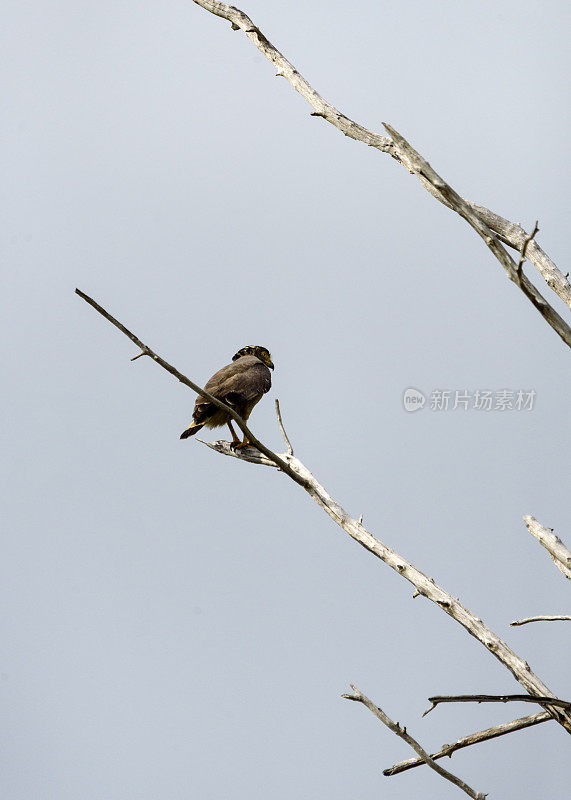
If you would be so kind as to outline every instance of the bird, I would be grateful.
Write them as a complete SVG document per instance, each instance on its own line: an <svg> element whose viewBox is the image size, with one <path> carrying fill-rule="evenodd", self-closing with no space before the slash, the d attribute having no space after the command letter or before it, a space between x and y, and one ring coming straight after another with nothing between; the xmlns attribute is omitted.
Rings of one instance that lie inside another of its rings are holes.
<svg viewBox="0 0 571 800"><path fill-rule="evenodd" d="M266 347L255 345L249 345L238 350L232 358L232 362L219 370L209 379L204 388L209 393L229 406L246 422L254 407L271 387L271 372L274 368L270 353ZM187 439L205 427L213 429L227 424L232 435L232 447L236 449L246 447L249 443L246 435L240 440L231 424L231 416L227 411L216 406L205 398L199 395L195 403L192 422L181 434L180 439Z"/></svg>

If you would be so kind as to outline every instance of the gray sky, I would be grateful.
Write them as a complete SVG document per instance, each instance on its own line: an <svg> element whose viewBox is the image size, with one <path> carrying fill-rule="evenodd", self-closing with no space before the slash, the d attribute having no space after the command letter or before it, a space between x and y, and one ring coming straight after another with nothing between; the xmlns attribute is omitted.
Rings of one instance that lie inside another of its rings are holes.
<svg viewBox="0 0 571 800"><path fill-rule="evenodd" d="M164 3L6 1L0 35L3 66L2 351L4 386L4 546L2 562L2 796L8 800L171 800L270 797L274 800L453 798L460 793L424 768L386 780L379 771L411 752L364 709L339 699L352 681L430 748L495 723L532 713L529 706L442 707L422 721L429 694L522 691L509 674L457 625L337 529L297 485L273 471L224 458L178 436L189 422L194 396L146 358L130 363L136 348L73 294L75 285L92 295L167 359L200 383L248 342L267 345L276 365L273 389L251 416L252 427L271 447L282 448L272 408L277 395L297 454L345 507L480 616L524 658L552 690L569 697L570 628L556 623L509 629L509 620L537 613L569 613L569 587L520 520L530 512L571 543L569 504L569 353L465 224L437 203L392 159L346 138L318 118L243 36L187 0ZM322 95L348 115L376 131L389 121L463 194L530 228L538 217L542 247L567 271L569 186L561 165L568 140L568 5L561 2L313 3L248 1L244 9ZM571 780L568 740L558 724L549 723L455 755L448 766L491 798L564 800ZM401 395L408 386L431 390L536 390L533 411L403 411Z"/></svg>

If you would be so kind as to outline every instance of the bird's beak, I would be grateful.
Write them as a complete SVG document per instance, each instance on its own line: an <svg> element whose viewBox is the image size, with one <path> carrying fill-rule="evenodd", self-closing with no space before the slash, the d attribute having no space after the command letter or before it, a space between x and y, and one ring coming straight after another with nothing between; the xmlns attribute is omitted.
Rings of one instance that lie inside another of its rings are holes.
<svg viewBox="0 0 571 800"><path fill-rule="evenodd" d="M269 368L273 370L274 370L274 365L272 361L270 361L268 365Z"/></svg>

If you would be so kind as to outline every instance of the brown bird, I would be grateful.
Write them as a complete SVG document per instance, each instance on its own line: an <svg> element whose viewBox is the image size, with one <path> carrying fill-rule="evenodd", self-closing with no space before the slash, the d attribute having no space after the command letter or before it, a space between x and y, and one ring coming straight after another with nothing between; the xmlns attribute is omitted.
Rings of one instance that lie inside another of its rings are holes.
<svg viewBox="0 0 571 800"><path fill-rule="evenodd" d="M209 393L229 406L247 422L254 407L271 386L271 372L274 368L269 351L263 346L245 346L232 357L232 362L218 371L209 379L204 388ZM185 439L193 435L203 427L214 428L227 424L232 435L234 447L241 448L248 445L247 435L241 442L231 423L231 416L226 410L219 408L202 396L198 396L195 403L192 424L181 434L180 439Z"/></svg>

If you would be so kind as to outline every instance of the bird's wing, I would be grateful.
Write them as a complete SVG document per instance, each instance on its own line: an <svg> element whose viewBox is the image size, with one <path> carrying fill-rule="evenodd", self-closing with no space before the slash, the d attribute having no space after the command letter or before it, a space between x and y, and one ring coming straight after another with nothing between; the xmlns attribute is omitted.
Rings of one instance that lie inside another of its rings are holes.
<svg viewBox="0 0 571 800"><path fill-rule="evenodd" d="M262 394L266 393L271 387L271 372L256 356L244 356L221 369L211 377L204 387L206 391L223 401L228 401L232 404L247 402ZM201 417L210 401L198 395L195 405L195 417L200 408Z"/></svg>
<svg viewBox="0 0 571 800"><path fill-rule="evenodd" d="M246 368L239 371L228 377L222 388L224 399L233 404L238 403L246 403L256 398L269 391L271 387L271 374L269 369L260 361L256 359L256 362L246 366Z"/></svg>

